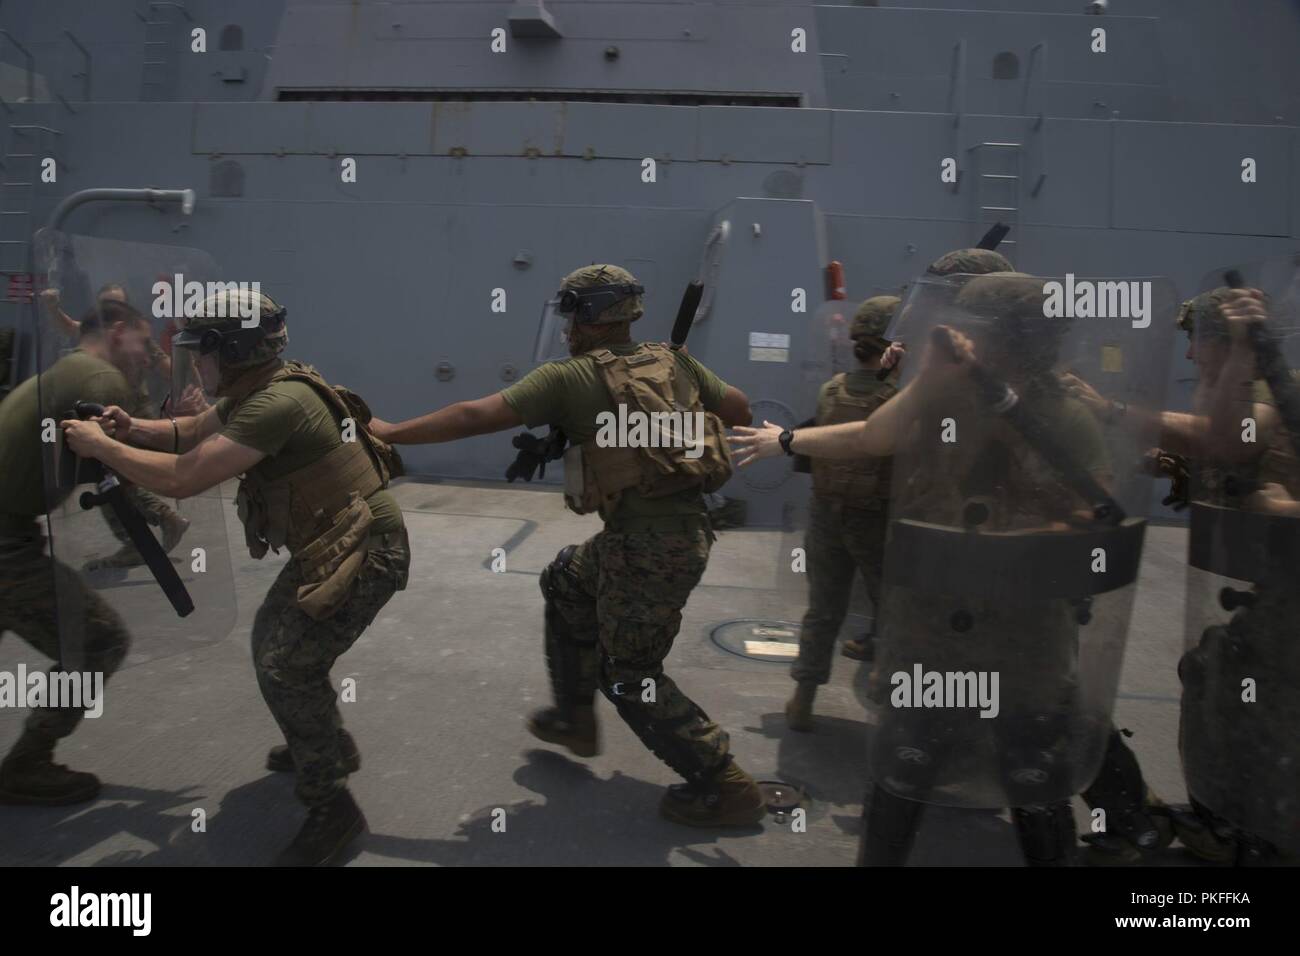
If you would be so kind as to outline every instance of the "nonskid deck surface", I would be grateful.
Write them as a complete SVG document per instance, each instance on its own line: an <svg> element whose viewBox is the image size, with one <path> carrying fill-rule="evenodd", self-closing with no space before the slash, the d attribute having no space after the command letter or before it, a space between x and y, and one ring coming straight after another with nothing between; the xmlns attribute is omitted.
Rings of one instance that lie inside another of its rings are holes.
<svg viewBox="0 0 1300 956"><path fill-rule="evenodd" d="M745 529L721 534L702 584L691 597L667 670L730 735L734 753L757 778L798 782L810 793L805 833L771 817L750 831L690 830L658 818L657 800L676 776L641 745L604 700L597 701L605 752L585 762L532 739L522 727L525 713L549 702L537 575L562 546L596 533L598 521L566 513L555 489L468 482L405 482L394 488L406 515L413 550L412 579L332 672L335 685L354 678L357 700L341 704L345 722L363 749L363 769L349 780L371 829L350 862L369 865L611 864L616 865L850 865L855 858L866 769L867 714L858 663L836 656L832 682L817 695L817 732L807 735L788 732L781 709L792 687L787 665L747 660L721 650L708 639L712 626L739 617L799 621L806 595L774 586L778 557L790 537L773 530ZM50 809L0 807L0 864L263 864L290 839L302 819L289 776L264 770L265 751L282 739L257 690L247 647L252 616L284 559L249 560L233 508L228 513L240 618L232 635L216 643L139 652L109 684L103 717L87 721L57 750L56 759L104 779L104 793L94 805ZM1185 530L1157 527L1149 530L1116 716L1153 787L1167 802L1184 800L1177 741ZM913 864L1019 864L1013 829L996 814L933 810L926 816ZM48 663L10 634L0 641L0 671ZM0 750L8 749L20 731L23 711L0 710ZM1191 864L1186 852L1174 847L1162 862ZM505 551L505 572L490 570L497 547ZM205 832L194 832L197 809L204 810Z"/></svg>

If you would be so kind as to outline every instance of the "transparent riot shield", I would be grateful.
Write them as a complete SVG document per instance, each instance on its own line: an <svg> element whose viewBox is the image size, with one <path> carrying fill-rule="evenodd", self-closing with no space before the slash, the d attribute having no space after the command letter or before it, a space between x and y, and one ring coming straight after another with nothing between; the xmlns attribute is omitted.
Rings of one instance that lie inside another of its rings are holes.
<svg viewBox="0 0 1300 956"><path fill-rule="evenodd" d="M1300 396L1295 369L1300 368L1300 272L1295 255L1218 270L1203 282L1204 291L1224 290L1229 285L1261 290L1266 296L1267 320L1234 333L1217 309L1193 308L1187 315L1199 377L1195 403L1209 434L1205 453L1192 466L1186 626L1187 651L1178 669L1183 683L1180 747L1189 794L1201 807L1250 837L1265 840L1290 853L1300 852L1300 464L1294 437L1300 435Z"/></svg>
<svg viewBox="0 0 1300 956"><path fill-rule="evenodd" d="M218 487L180 501L134 485L94 460L78 458L63 442L61 430L50 426L42 447L49 551L64 573L55 574L62 665L75 669L85 653L87 620L101 602L116 610L132 635L132 661L147 660L220 639L232 629L236 611L224 504ZM138 420L199 413L206 405L189 362L172 363L167 349L188 284L220 280L216 263L202 250L47 232L38 235L37 252L48 276L35 334L39 354L38 391L42 419L47 425L71 417L91 418L105 405L118 404ZM148 328L133 330L107 302L116 297L147 318Z"/></svg>
<svg viewBox="0 0 1300 956"><path fill-rule="evenodd" d="M997 274L921 279L911 287L890 328L890 338L908 345L894 440L893 488L873 696L881 705L881 723L871 742L870 761L875 782L905 799L968 808L1016 807L1065 800L1090 785L1103 757L1120 672L1143 539L1150 478L1140 466L1151 418L1160 408L1177 302L1172 284L1163 279L1065 279Z"/></svg>
<svg viewBox="0 0 1300 956"><path fill-rule="evenodd" d="M862 301L846 300L831 300L822 304L815 312L810 323L807 339L808 345L803 363L804 392L811 390L814 398L822 384L837 374L850 372L857 367L853 354L853 344L849 337L851 322Z"/></svg>

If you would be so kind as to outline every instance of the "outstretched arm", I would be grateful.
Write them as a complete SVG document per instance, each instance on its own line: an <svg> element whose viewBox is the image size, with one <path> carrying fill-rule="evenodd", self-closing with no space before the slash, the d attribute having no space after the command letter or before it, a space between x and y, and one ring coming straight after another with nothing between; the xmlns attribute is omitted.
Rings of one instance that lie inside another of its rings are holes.
<svg viewBox="0 0 1300 956"><path fill-rule="evenodd" d="M378 438L391 444L403 445L447 442L478 435L493 433L524 425L522 418L504 399L500 392L477 400L458 402L423 416L392 424L374 417L368 426Z"/></svg>
<svg viewBox="0 0 1300 956"><path fill-rule="evenodd" d="M109 437L97 421L66 420L62 424L68 444L79 456L95 458L132 483L168 497L181 498L192 496L249 470L265 457L264 453L236 442L221 434L211 435L191 450L179 456L132 446Z"/></svg>
<svg viewBox="0 0 1300 956"><path fill-rule="evenodd" d="M134 418L119 405L110 405L105 410L99 422L106 432L117 439L139 447L170 452L185 452L195 447L220 429L221 423L215 406L209 406L196 416L175 417L175 429L171 419L146 419Z"/></svg>
<svg viewBox="0 0 1300 956"><path fill-rule="evenodd" d="M876 409L866 421L797 429L790 444L790 452L814 458L849 459L865 457L886 457L892 455L908 424L915 420L926 400L942 393L964 377L964 370L974 359L973 345L965 335L941 326L946 342L941 350L928 342L923 352L917 378ZM740 466L783 453L779 445L780 426L765 422L763 428L735 427L729 440ZM882 359L883 367L894 367L903 356L903 347L895 342Z"/></svg>

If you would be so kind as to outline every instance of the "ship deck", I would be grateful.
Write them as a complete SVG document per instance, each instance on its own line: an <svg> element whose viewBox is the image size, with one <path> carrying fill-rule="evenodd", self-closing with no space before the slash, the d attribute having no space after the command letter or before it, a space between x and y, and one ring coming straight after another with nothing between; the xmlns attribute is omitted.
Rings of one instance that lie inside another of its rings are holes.
<svg viewBox="0 0 1300 956"><path fill-rule="evenodd" d="M832 681L817 697L818 728L811 735L788 732L781 709L792 687L786 664L748 660L720 649L708 637L717 623L745 617L798 621L804 597L772 585L783 536L776 530L743 529L721 533L703 581L688 604L667 672L731 734L733 750L755 777L798 782L809 795L806 833L771 818L752 830L691 830L661 820L655 811L663 787L676 779L599 700L604 752L586 762L532 739L523 728L524 713L548 702L537 575L561 547L597 531L596 520L566 513L555 488L469 482L409 481L395 487L411 533L412 579L332 672L335 683L354 677L358 700L342 704L344 719L363 750L363 768L349 782L370 822L350 865L852 865L867 774L865 742L872 719L865 704L863 666L836 655ZM236 559L238 623L230 635L205 645L159 648L143 637L109 688L104 717L86 722L57 752L58 761L99 774L106 786L96 803L72 808L0 808L0 864L261 865L289 841L303 817L288 776L263 769L264 752L282 739L257 690L247 647L253 613L284 558L258 561ZM1185 531L1174 526L1149 529L1116 713L1153 789L1168 802L1185 801L1177 748L1179 685L1175 669L1182 645ZM1004 814L936 809L927 814L911 863L918 865L1020 865L1015 836ZM0 670L47 663L10 634L0 644ZM22 712L0 710L0 749L7 749L20 731ZM1190 866L1192 857L1175 845L1155 862ZM489 570L494 547L507 552L504 574ZM228 529L233 548L243 537L231 507ZM193 832L192 810L205 809L206 832ZM492 828L495 809L505 809L505 832ZM1075 801L1081 832L1088 821L1082 802Z"/></svg>

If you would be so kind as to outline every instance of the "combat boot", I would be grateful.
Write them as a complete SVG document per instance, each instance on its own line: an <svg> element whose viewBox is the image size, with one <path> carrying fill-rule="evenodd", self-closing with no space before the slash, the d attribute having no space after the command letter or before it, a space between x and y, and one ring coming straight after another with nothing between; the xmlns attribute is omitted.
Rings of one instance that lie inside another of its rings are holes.
<svg viewBox="0 0 1300 956"><path fill-rule="evenodd" d="M359 750L354 739L347 730L341 730L339 734L345 772L349 774L359 771L361 764ZM267 769L277 772L293 772L296 768L288 745L281 744L273 747L269 750L266 761Z"/></svg>
<svg viewBox="0 0 1300 956"><path fill-rule="evenodd" d="M535 738L565 747L572 753L581 757L593 757L600 753L598 726L596 721L594 705L575 705L568 708L551 707L535 711L527 720L527 729Z"/></svg>
<svg viewBox="0 0 1300 956"><path fill-rule="evenodd" d="M670 786L660 804L660 815L673 822L698 827L731 826L748 826L757 824L766 817L767 809L763 793L753 778L732 761L714 780L702 785L681 784Z"/></svg>
<svg viewBox="0 0 1300 956"><path fill-rule="evenodd" d="M874 657L874 637L868 633L863 636L845 641L841 647L841 654L850 659L860 661L871 661Z"/></svg>
<svg viewBox="0 0 1300 956"><path fill-rule="evenodd" d="M88 573L104 570L130 568L140 566L145 563L134 543L128 542L121 545L118 550L109 555L89 559L83 563L82 568L83 572Z"/></svg>
<svg viewBox="0 0 1300 956"><path fill-rule="evenodd" d="M165 553L169 553L175 548L190 526L190 521L174 511L169 511L161 521L162 539L162 547Z"/></svg>
<svg viewBox="0 0 1300 956"><path fill-rule="evenodd" d="M798 681L794 694L785 705L785 713L788 727L792 730L800 732L809 732L814 729L813 714L813 704L818 685L812 681Z"/></svg>
<svg viewBox="0 0 1300 956"><path fill-rule="evenodd" d="M348 789L342 789L325 804L309 808L307 819L293 841L277 858L274 865L288 867L304 867L325 866L335 861L346 847L366 829L366 820Z"/></svg>
<svg viewBox="0 0 1300 956"><path fill-rule="evenodd" d="M723 530L742 527L746 524L747 516L747 503L739 499L726 498L723 504L707 513L712 530Z"/></svg>
<svg viewBox="0 0 1300 956"><path fill-rule="evenodd" d="M1194 856L1212 863L1227 864L1236 862L1238 857L1237 843L1230 828L1195 806L1178 805L1167 808L1168 817L1178 839Z"/></svg>
<svg viewBox="0 0 1300 956"><path fill-rule="evenodd" d="M0 804L60 806L87 802L96 798L101 790L100 781L94 774L69 770L66 766L52 762L53 746L25 747L21 738L19 744L0 766Z"/></svg>
<svg viewBox="0 0 1300 956"><path fill-rule="evenodd" d="M1084 862L1090 866L1138 865L1143 863L1146 855L1169 846L1176 833L1170 809L1147 787L1140 811L1126 814L1116 814L1109 831L1084 835L1081 839L1087 846L1083 856Z"/></svg>

